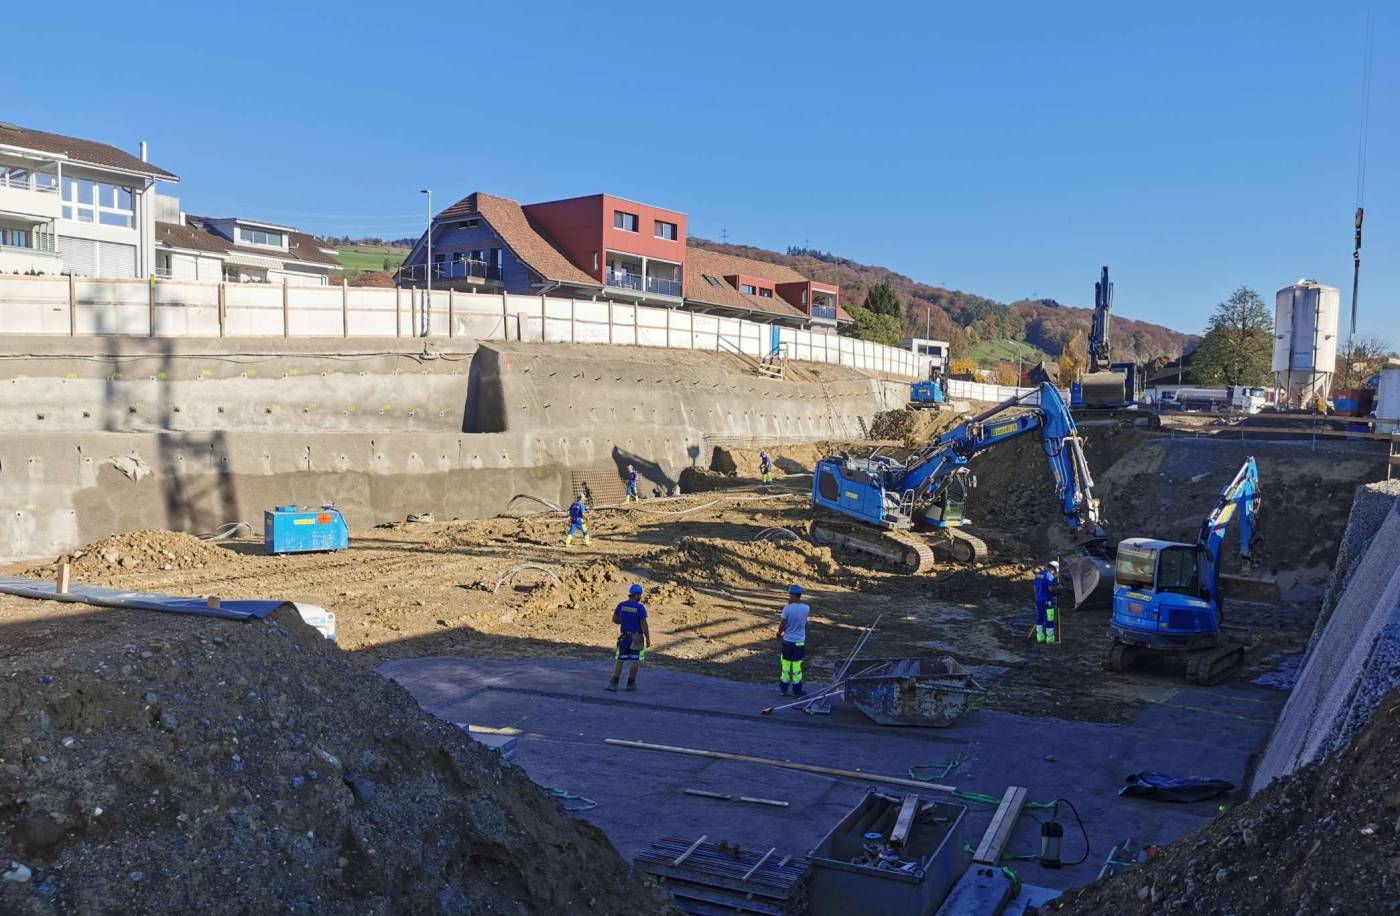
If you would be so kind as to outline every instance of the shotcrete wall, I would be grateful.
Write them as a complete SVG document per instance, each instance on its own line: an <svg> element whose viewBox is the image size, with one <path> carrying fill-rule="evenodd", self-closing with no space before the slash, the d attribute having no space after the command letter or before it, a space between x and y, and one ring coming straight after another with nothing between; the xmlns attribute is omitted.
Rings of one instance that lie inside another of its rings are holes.
<svg viewBox="0 0 1400 916"><path fill-rule="evenodd" d="M908 388L828 365L806 382L759 379L736 356L552 344L463 345L446 352L413 340L285 341L103 339L86 341L0 338L0 560L48 556L117 531L151 527L201 532L240 519L259 527L262 510L278 503L337 504L358 528L430 510L442 518L498 514L518 492L561 502L582 478L597 481L634 462L651 488L669 491L685 466L705 463L711 441L800 441L857 436L861 419L902 403Z"/></svg>

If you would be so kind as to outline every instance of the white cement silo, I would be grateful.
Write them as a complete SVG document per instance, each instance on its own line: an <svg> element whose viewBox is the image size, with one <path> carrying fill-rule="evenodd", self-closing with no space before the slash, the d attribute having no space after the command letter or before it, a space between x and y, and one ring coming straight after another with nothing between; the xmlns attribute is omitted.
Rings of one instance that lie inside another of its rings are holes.
<svg viewBox="0 0 1400 916"><path fill-rule="evenodd" d="M1277 291L1272 365L1277 403L1308 406L1319 393L1325 398L1330 390L1336 359L1340 291L1312 280L1300 280L1293 285Z"/></svg>

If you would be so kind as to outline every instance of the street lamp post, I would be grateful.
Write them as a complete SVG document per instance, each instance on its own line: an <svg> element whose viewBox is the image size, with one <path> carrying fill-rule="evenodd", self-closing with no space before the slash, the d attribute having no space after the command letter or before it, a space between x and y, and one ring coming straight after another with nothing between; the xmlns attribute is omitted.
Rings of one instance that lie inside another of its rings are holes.
<svg viewBox="0 0 1400 916"><path fill-rule="evenodd" d="M423 189L419 192L426 195L427 206L426 215L427 219L425 236L426 242L426 263L425 267L426 287L425 301L423 309L423 329L422 336L428 336L430 329L430 311L432 299L432 286L431 282L433 269L431 232L433 215L432 206L432 189Z"/></svg>

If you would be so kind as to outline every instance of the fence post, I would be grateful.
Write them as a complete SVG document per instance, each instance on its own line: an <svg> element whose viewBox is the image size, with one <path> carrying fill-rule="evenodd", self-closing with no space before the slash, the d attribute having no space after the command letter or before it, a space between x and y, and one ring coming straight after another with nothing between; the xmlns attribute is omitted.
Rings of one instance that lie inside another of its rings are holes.
<svg viewBox="0 0 1400 916"><path fill-rule="evenodd" d="M225 282L219 281L217 288L218 296L217 300L219 331L219 335L221 338L226 336L226 319L227 311Z"/></svg>
<svg viewBox="0 0 1400 916"><path fill-rule="evenodd" d="M669 349L672 346L671 341L671 323L672 309L668 306L665 313L666 317L665 334L665 347Z"/></svg>
<svg viewBox="0 0 1400 916"><path fill-rule="evenodd" d="M153 274L148 278L148 336L155 337L157 332L156 323L156 280Z"/></svg>
<svg viewBox="0 0 1400 916"><path fill-rule="evenodd" d="M455 290L449 287L448 318L448 338L454 337L455 299Z"/></svg>
<svg viewBox="0 0 1400 916"><path fill-rule="evenodd" d="M634 346L639 346L639 307L637 303L633 303L632 307L633 311L634 336L633 341Z"/></svg>
<svg viewBox="0 0 1400 916"><path fill-rule="evenodd" d="M571 297L570 300L570 343L577 343L576 332L576 300Z"/></svg>
<svg viewBox="0 0 1400 916"><path fill-rule="evenodd" d="M76 336L76 309L75 280L74 275L70 273L67 278L68 282L68 293L70 336Z"/></svg>
<svg viewBox="0 0 1400 916"><path fill-rule="evenodd" d="M348 280L342 278L342 336L348 338L349 325L348 318Z"/></svg>
<svg viewBox="0 0 1400 916"><path fill-rule="evenodd" d="M395 286L395 337L401 336L401 287Z"/></svg>
<svg viewBox="0 0 1400 916"><path fill-rule="evenodd" d="M611 344L614 342L613 326L613 302L607 299L607 309L608 343Z"/></svg>
<svg viewBox="0 0 1400 916"><path fill-rule="evenodd" d="M289 291L287 279L284 277L282 285L282 304L284 335L285 338L290 336L289 304Z"/></svg>
<svg viewBox="0 0 1400 916"><path fill-rule="evenodd" d="M508 293L503 290L501 294L502 310L502 337L503 341L509 341L509 322L508 299Z"/></svg>
<svg viewBox="0 0 1400 916"><path fill-rule="evenodd" d="M524 311L516 312L517 334L517 341L524 342L528 325L528 318ZM542 326L542 337L543 335L543 324Z"/></svg>

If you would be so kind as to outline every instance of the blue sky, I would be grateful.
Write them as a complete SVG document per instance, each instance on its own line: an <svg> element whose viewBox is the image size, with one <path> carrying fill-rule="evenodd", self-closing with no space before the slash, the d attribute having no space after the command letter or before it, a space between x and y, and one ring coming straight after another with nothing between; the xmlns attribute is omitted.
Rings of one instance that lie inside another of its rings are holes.
<svg viewBox="0 0 1400 916"><path fill-rule="evenodd" d="M439 208L476 188L528 201L604 191L685 211L692 234L779 249L805 243L941 285L1008 300L1033 294L1086 305L1100 264L1112 265L1119 313L1199 332L1213 304L1244 283L1265 295L1303 275L1341 287L1348 307L1365 0L1240 0L1159 4L1069 2L857 4L829 2L370 4L348 0L334 4L68 4L63 34L5 43L10 72L34 75L0 104L3 120L134 147L148 139L153 161L179 174L188 212L258 216L333 234L407 236L422 231L422 187L432 187ZM1359 329L1400 343L1400 47L1400 6L1378 3Z"/></svg>

